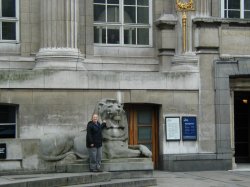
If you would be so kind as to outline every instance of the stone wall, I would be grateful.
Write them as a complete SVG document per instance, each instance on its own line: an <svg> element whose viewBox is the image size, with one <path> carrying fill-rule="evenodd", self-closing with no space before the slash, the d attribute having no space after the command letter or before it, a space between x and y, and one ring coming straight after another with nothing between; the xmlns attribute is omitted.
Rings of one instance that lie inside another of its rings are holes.
<svg viewBox="0 0 250 187"><path fill-rule="evenodd" d="M119 99L120 97L122 103L148 103L161 105L162 111L164 114L175 113L179 114L182 113L186 113L196 115L198 114L198 95L196 91L168 91L164 90L160 91L154 90L78 90L64 90L48 89L44 90L36 89L1 89L0 92L1 98L0 103L11 103L19 105L18 118L18 133L21 138L27 139L38 138L48 133L57 133L73 131L78 132L86 128L86 125L90 118L94 110L96 103L103 98L112 98ZM161 124L164 123L163 118L161 118Z"/></svg>
<svg viewBox="0 0 250 187"><path fill-rule="evenodd" d="M221 65L221 61L231 61L237 57L243 57L249 59L250 22L246 20L214 18L220 16L220 2L213 0L196 1L196 10L187 13L187 52L182 54L182 27L181 23L182 13L175 10L175 0L153 0L153 25L152 46L142 47L108 46L94 46L93 41L93 0L75 0L70 9L57 9L57 14L50 9L40 8L46 6L55 7L57 1L29 0L20 0L20 40L15 43L0 43L0 102L19 105L17 134L18 138L25 139L37 138L49 133L78 132L85 127L94 109L96 102L103 98L119 98L121 103L149 103L159 105L159 132L160 162L162 169L173 170L229 169L231 162L230 138L226 138L230 134L229 127L229 117L220 118L221 113L225 112L230 115L228 107L229 98L228 91L228 76L235 65ZM165 115L196 115L198 122L198 140L194 142L170 142L166 143L164 131L164 119ZM65 30L60 30L62 38L56 38L56 42L64 45L50 45L48 38L59 37L56 32L43 36L45 27L52 31L50 26L65 24L66 20L75 28L69 31L69 27L63 27L72 38L64 38ZM239 75L248 73L248 63L241 63ZM16 150L23 150L21 144L14 139L11 147L16 143ZM20 160L12 166L20 169ZM71 20L68 15L78 15ZM64 0L59 3L69 3L69 0ZM60 16L56 20L50 16ZM73 14L66 14L69 10ZM60 64L63 59L65 64ZM225 93L226 97L221 96Z"/></svg>
<svg viewBox="0 0 250 187"><path fill-rule="evenodd" d="M22 169L31 170L35 170L39 169L40 163L41 165L40 160L38 155L39 145L40 140L38 139L21 139L17 138L19 139L2 139L1 138L0 143L4 143L6 144L7 154L6 152L7 158L5 159L1 159L0 166L0 171L13 170L24 170Z"/></svg>
<svg viewBox="0 0 250 187"><path fill-rule="evenodd" d="M178 115L183 114L190 114L198 116L198 91L186 91L182 90L178 91L154 90L114 90L88 89L90 90L82 89L65 90L63 89L0 89L0 103L18 104L17 127L17 133L18 137L15 141L2 139L1 142L7 142L8 149L12 152L3 163L7 165L2 167L6 169L9 163L10 169L38 169L38 167L46 167L42 163L38 156L39 140L33 141L33 139L39 139L46 135L56 134L79 135L85 131L88 120L89 121L97 102L103 98L111 98L120 99L122 103L143 103L158 104L161 110L159 128L160 132L159 138L160 146L159 155L168 154L172 151L176 152L176 150L171 148L173 144L165 144L164 118L162 116L166 114L174 114ZM24 147L23 141L26 141L32 144L36 144L36 150L30 150ZM178 148L182 151L178 153L188 153L184 151L189 149L190 145L187 143ZM32 159L28 162L27 162L26 158ZM11 155L19 156L14 158ZM199 150L191 151L192 153Z"/></svg>

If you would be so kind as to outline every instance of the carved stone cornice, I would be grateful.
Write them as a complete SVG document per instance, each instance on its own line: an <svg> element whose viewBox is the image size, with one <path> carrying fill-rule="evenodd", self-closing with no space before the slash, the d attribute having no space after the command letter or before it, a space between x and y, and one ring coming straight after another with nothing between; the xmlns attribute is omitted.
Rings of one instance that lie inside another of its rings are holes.
<svg viewBox="0 0 250 187"><path fill-rule="evenodd" d="M176 26L178 20L177 17L172 14L163 14L160 18L155 21L156 26L161 29L169 28L172 29Z"/></svg>

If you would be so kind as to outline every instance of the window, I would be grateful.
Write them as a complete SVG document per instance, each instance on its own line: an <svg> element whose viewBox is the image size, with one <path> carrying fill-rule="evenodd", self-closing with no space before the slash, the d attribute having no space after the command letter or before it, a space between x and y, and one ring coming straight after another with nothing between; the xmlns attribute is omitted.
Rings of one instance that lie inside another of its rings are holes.
<svg viewBox="0 0 250 187"><path fill-rule="evenodd" d="M0 42L17 41L18 39L18 34L17 36L18 30L18 13L19 1L17 0L0 0Z"/></svg>
<svg viewBox="0 0 250 187"><path fill-rule="evenodd" d="M126 45L145 46L151 45L152 21L152 9L151 11L152 4L152 0L94 0L94 43L98 44L102 44L109 45L107 44L117 45Z"/></svg>
<svg viewBox="0 0 250 187"><path fill-rule="evenodd" d="M250 18L250 1L248 0L222 0L222 17L229 18Z"/></svg>
<svg viewBox="0 0 250 187"><path fill-rule="evenodd" d="M16 136L16 113L17 107L14 105L0 105L0 138L15 138Z"/></svg>

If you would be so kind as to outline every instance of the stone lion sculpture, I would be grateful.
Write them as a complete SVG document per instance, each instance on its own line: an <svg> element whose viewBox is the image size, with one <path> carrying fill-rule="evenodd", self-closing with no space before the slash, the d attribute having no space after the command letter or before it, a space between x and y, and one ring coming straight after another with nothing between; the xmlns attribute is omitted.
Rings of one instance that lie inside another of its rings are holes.
<svg viewBox="0 0 250 187"><path fill-rule="evenodd" d="M95 109L94 113L98 114L100 119L106 121L107 127L103 129L103 149L104 157L109 158L107 159L119 158L138 157L142 156L147 157L152 157L152 153L147 147L143 145L139 145L129 146L128 143L128 124L126 114L121 103L114 99L102 99L97 105Z"/></svg>
<svg viewBox="0 0 250 187"><path fill-rule="evenodd" d="M128 146L128 125L126 115L122 105L118 101L114 99L103 99L96 105L94 113L99 115L100 120L106 120L107 126L103 131L103 148L104 158L111 159L117 158L121 158L146 157L151 157L152 155L151 151L144 145ZM77 134L48 134L41 138L40 149L40 156L43 160L48 161L66 163L70 163L74 162L78 158L84 159L88 159L88 154L86 146L86 131L81 132L83 133Z"/></svg>
<svg viewBox="0 0 250 187"><path fill-rule="evenodd" d="M83 160L87 161L88 157L87 147L86 149L85 146L85 141L86 133L82 132L84 133L78 134L65 134L67 133L59 134L47 134L41 138L40 145L40 151L39 155L41 159L47 162L51 162L57 164L55 165L59 165L73 163L79 158Z"/></svg>

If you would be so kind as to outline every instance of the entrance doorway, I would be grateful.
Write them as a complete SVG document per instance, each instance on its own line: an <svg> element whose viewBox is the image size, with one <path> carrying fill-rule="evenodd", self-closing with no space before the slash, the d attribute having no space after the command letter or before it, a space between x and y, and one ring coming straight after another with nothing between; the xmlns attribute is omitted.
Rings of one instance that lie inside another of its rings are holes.
<svg viewBox="0 0 250 187"><path fill-rule="evenodd" d="M155 168L157 168L158 164L158 128L159 130L158 123L158 107L154 105L144 105L126 104L125 107L124 107L127 113L129 126L129 145L136 145L141 144L147 146L152 152L152 159L154 163Z"/></svg>
<svg viewBox="0 0 250 187"><path fill-rule="evenodd" d="M235 91L234 94L234 125L235 145L235 162L238 163L250 163L250 92L242 91Z"/></svg>

